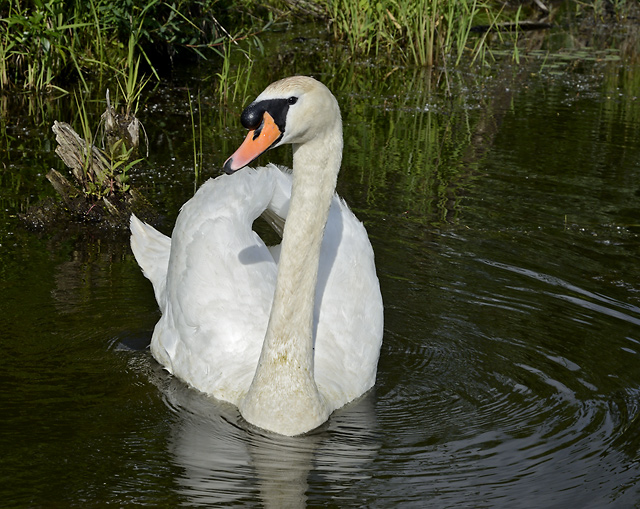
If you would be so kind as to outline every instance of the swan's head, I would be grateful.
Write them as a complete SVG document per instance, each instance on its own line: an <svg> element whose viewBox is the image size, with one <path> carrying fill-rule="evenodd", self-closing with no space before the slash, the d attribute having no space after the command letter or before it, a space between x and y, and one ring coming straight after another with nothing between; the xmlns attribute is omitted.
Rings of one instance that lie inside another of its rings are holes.
<svg viewBox="0 0 640 509"><path fill-rule="evenodd" d="M341 138L341 122L339 106L335 98L326 86L311 77L295 76L272 83L241 114L241 124L250 131L243 143L225 163L223 168L226 173L230 174L246 166L267 150L285 144L301 145L314 139L337 133Z"/></svg>

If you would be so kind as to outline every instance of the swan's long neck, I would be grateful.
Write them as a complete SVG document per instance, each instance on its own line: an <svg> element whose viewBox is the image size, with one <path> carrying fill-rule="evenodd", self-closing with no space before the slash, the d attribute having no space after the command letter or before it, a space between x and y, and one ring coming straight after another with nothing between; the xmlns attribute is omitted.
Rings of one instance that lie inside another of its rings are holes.
<svg viewBox="0 0 640 509"><path fill-rule="evenodd" d="M335 188L337 172L328 172L325 166L339 164L339 160L330 161L326 154L321 160L305 157L308 146L296 148L294 155L294 170L292 196L283 237L275 295L265 342L265 349L278 356L278 350L285 351L302 366L312 367L313 351L313 310L321 244L332 198Z"/></svg>
<svg viewBox="0 0 640 509"><path fill-rule="evenodd" d="M314 342L313 331L314 303L321 245L342 157L342 135L339 116L336 126L322 137L316 137L302 145L294 145L293 189L282 242L278 275L270 319L259 363L251 386L240 406L241 413L248 421L261 427L283 434L294 435L313 429L326 420L332 410L327 407L315 383L313 362Z"/></svg>

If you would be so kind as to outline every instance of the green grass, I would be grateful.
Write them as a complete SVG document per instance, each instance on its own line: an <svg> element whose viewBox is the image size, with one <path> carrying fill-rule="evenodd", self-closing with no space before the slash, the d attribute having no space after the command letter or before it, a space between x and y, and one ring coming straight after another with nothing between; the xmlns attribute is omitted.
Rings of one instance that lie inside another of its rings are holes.
<svg viewBox="0 0 640 509"><path fill-rule="evenodd" d="M247 51L241 48L235 48L240 55L240 61L234 66L232 66L233 61L232 54L232 42L228 42L224 44L223 56L223 60L220 72L216 73L217 83L217 96L220 104L235 103L239 101L243 104L247 101L248 95L248 86L250 81L253 65L253 61L251 45Z"/></svg>
<svg viewBox="0 0 640 509"><path fill-rule="evenodd" d="M194 167L194 194L197 189L203 164L203 143L202 120L202 105L200 99L200 95L198 92L198 132L196 135L196 124L192 100L192 95L189 89L187 89L189 104L189 110L191 122L192 136L193 161Z"/></svg>
<svg viewBox="0 0 640 509"><path fill-rule="evenodd" d="M69 21L68 17L64 15L62 2L52 0L48 2L35 1L32 6L18 0L10 0L1 12L0 25L0 54L3 62L0 74L0 88L6 88L13 83L21 83L25 88L36 89L55 88L54 81L58 70L75 70L82 77L80 65L75 55L77 42L71 35L90 28L90 22Z"/></svg>
<svg viewBox="0 0 640 509"><path fill-rule="evenodd" d="M535 5L518 2L506 2L490 0L326 0L334 38L344 43L352 53L395 61L408 66L459 65L465 58L487 64L492 60L490 43L510 47L515 61L519 63L520 57L519 46L523 35L517 28L508 32L488 29L475 34L471 29L478 25L492 27L499 23L510 22L516 27L520 21L540 19L541 12ZM559 10L571 9L578 15L592 16L598 21L620 20L637 17L639 2L635 0L569 0L561 5L548 3L552 11L550 21Z"/></svg>
<svg viewBox="0 0 640 509"><path fill-rule="evenodd" d="M345 41L353 53L384 55L393 58L398 55L404 63L422 66L430 66L436 63L451 60L459 62L469 43L472 25L483 12L492 9L488 2L480 0L459 1L447 0L380 0L374 3L367 0L330 0L333 34L336 39ZM473 49L474 55L482 51L482 42Z"/></svg>
<svg viewBox="0 0 640 509"><path fill-rule="evenodd" d="M230 76L229 57L234 43L266 30L283 10L276 0L259 3L255 0L148 0L144 2L121 0L6 0L0 7L0 90L20 87L37 92L67 89L79 80L87 90L87 80L118 75L125 84L126 97L132 97L137 81L131 79L146 74L159 80L159 66L170 64L175 56L188 54L201 59L218 58L223 60L220 91L224 101L243 92L238 86L246 79L226 80ZM305 5L315 5L314 11L326 13L335 38L346 43L351 53L399 59L402 63L428 66L447 61L459 62L471 44L471 26L479 18L487 19L500 9L488 0L316 0L308 0ZM472 53L476 55L483 53L486 37L475 37ZM252 58L250 54L242 72L250 74Z"/></svg>
<svg viewBox="0 0 640 509"><path fill-rule="evenodd" d="M154 0L139 2L126 0L5 0L0 5L0 91L22 89L38 92L70 90L79 82L88 91L89 81L102 83L117 76L128 108L136 108L141 87L149 77L159 81L162 67L169 67L177 60L217 59L221 63L218 90L221 104L246 95L246 84L251 73L253 57L246 47L262 48L255 35L268 29L277 17L296 24L298 18L286 15L287 5L304 5L307 12L322 13L335 39L344 43L350 56L359 55L378 58L405 66L457 65L463 61L491 62L490 42L511 45L515 62L520 60L519 33L475 32L471 29L478 24L491 26L502 21L517 21L534 17L539 14L533 6L491 0L306 0L302 3L278 0ZM621 18L639 3L635 0L573 0L566 4L576 12L601 17L613 15ZM231 52L244 51L245 61L236 71L231 65ZM249 38L253 44L236 44Z"/></svg>
<svg viewBox="0 0 640 509"><path fill-rule="evenodd" d="M146 73L159 79L158 67L170 64L173 57L204 58L221 55L220 48L226 39L243 37L248 31L242 25L231 35L219 21L219 12L231 20L234 3L229 0L152 0L145 2L132 2L128 0L6 0L0 4L0 90L20 88L38 92L64 89L79 80L87 89L87 80L120 74L128 84L134 64L137 74L143 66Z"/></svg>

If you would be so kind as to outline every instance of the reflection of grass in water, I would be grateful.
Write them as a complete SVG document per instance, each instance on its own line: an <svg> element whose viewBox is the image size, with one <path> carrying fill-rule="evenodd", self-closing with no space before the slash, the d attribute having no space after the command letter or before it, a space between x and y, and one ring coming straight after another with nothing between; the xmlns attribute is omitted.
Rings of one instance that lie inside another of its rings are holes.
<svg viewBox="0 0 640 509"><path fill-rule="evenodd" d="M423 69L408 73L395 73L381 80L368 76L369 88L365 95L373 98L376 105L370 108L354 108L348 103L343 105L345 121L345 159L343 173L366 184L366 202L369 209L394 210L398 213L421 217L435 222L455 220L462 190L473 176L474 161L469 155L473 140L474 120L465 106L466 97L462 94L450 95L447 106L443 105L443 89L446 85L442 76ZM371 90L371 83L383 83L383 90ZM462 83L450 83L448 85L462 88ZM459 75L452 75L448 80L457 80Z"/></svg>
<svg viewBox="0 0 640 509"><path fill-rule="evenodd" d="M520 50L524 63L535 65L536 61L541 62L537 71L550 75L560 77L576 72L591 76L602 75L601 87L597 92L603 96L603 122L609 125L621 118L626 126L637 126L640 122L640 110L637 99L640 88L640 26L629 19L623 22L620 17L620 13L635 8L636 12L640 11L640 4L634 3L614 2L609 5L616 17L603 19L605 3L601 2L574 7L582 17L576 17L571 13L562 13L569 20L564 30L550 34L546 37L533 37L523 40ZM596 16L597 20L595 26L591 15ZM506 52L494 51L497 55Z"/></svg>
<svg viewBox="0 0 640 509"><path fill-rule="evenodd" d="M604 103L605 117L614 118L622 118L629 129L627 135L631 136L635 133L635 140L628 140L633 143L637 143L637 130L640 123L640 27L633 25L621 45L620 58L626 64L622 66L614 62L605 64L603 92L609 100Z"/></svg>

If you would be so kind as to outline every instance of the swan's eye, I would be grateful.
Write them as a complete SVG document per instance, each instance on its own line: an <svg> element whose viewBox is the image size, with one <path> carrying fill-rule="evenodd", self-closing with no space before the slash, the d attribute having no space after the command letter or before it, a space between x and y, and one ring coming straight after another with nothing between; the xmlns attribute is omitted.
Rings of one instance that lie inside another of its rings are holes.
<svg viewBox="0 0 640 509"><path fill-rule="evenodd" d="M287 98L287 101L290 106L291 105L295 104L297 102L298 98L294 96Z"/></svg>

